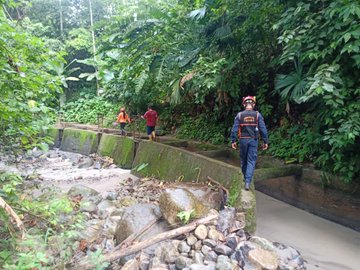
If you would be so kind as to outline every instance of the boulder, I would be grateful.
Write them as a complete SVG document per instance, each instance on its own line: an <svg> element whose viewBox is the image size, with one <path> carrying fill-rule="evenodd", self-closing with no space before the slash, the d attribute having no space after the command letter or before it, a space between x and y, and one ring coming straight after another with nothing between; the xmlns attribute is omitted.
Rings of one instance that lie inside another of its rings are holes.
<svg viewBox="0 0 360 270"><path fill-rule="evenodd" d="M193 194L200 201L207 207L210 209L220 209L223 199L221 192L212 190L210 187L203 184L188 183L182 182L184 183L180 183L176 184L176 188L182 188L187 190Z"/></svg>
<svg viewBox="0 0 360 270"><path fill-rule="evenodd" d="M260 269L267 270L274 270L278 269L278 259L275 253L267 250L265 250L258 246L254 249L249 251L248 257L251 262Z"/></svg>
<svg viewBox="0 0 360 270"><path fill-rule="evenodd" d="M118 244L125 240L129 236L133 233L138 232L152 221L160 217L161 216L160 211L158 206L151 204L135 204L124 209L122 217L119 221L116 228L115 237L117 244ZM146 232L139 237L138 240L144 240L149 238L153 236L168 230L166 223L160 221L155 224Z"/></svg>
<svg viewBox="0 0 360 270"><path fill-rule="evenodd" d="M181 270L191 265L192 261L191 259L184 256L180 256L175 259L175 265L177 269Z"/></svg>
<svg viewBox="0 0 360 270"><path fill-rule="evenodd" d="M194 233L197 238L198 239L203 240L207 237L208 233L208 230L206 226L202 224L198 226L197 227L194 232Z"/></svg>
<svg viewBox="0 0 360 270"><path fill-rule="evenodd" d="M178 248L180 241L174 240L172 241L166 241L162 242L158 245L157 246L155 252L154 251L155 257L153 258L160 258L160 263L164 263L171 264L175 263L176 257L177 259L180 255Z"/></svg>
<svg viewBox="0 0 360 270"><path fill-rule="evenodd" d="M79 168L87 168L91 167L94 163L93 159L89 157L84 156L79 160L78 167Z"/></svg>
<svg viewBox="0 0 360 270"><path fill-rule="evenodd" d="M92 242L98 238L101 232L104 221L96 219L94 219L86 222L84 228L79 234L80 239L83 239L87 241L88 242Z"/></svg>
<svg viewBox="0 0 360 270"><path fill-rule="evenodd" d="M191 234L187 237L187 241L186 239L188 245L190 246L194 245L197 241L198 239L192 234Z"/></svg>
<svg viewBox="0 0 360 270"><path fill-rule="evenodd" d="M93 189L83 185L74 185L76 186L72 186L68 192L67 191L68 196L72 197L78 195L80 195L84 198L88 198L93 196L100 195L98 194L100 193Z"/></svg>
<svg viewBox="0 0 360 270"><path fill-rule="evenodd" d="M305 270L306 268L305 263L300 253L295 249L291 247L275 242L273 243L274 249L274 251L277 255L279 259L279 269L282 270Z"/></svg>
<svg viewBox="0 0 360 270"><path fill-rule="evenodd" d="M274 251L275 249L275 245L274 247L273 243L268 240L267 239L255 236L252 236L250 240L250 242L252 242L258 244L262 249L270 251Z"/></svg>
<svg viewBox="0 0 360 270"><path fill-rule="evenodd" d="M226 256L222 255L220 255L217 260L216 269L217 270L230 270L234 269L232 261Z"/></svg>
<svg viewBox="0 0 360 270"><path fill-rule="evenodd" d="M99 217L105 218L109 216L116 208L111 201L107 200L103 200L97 205L98 209L98 211L97 212Z"/></svg>
<svg viewBox="0 0 360 270"><path fill-rule="evenodd" d="M167 188L160 196L159 201L159 205L164 218L170 225L175 225L180 221L177 215L179 212L186 211L194 210L194 216L198 218L204 216L208 213L209 209L192 194L192 193L185 189L179 188Z"/></svg>

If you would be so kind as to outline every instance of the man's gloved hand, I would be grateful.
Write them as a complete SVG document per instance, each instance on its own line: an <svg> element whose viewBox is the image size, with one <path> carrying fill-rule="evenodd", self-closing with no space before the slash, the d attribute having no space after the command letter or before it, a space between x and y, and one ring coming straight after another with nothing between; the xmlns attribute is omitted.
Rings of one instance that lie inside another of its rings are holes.
<svg viewBox="0 0 360 270"><path fill-rule="evenodd" d="M237 143L235 142L231 144L231 146L233 149L237 149Z"/></svg>
<svg viewBox="0 0 360 270"><path fill-rule="evenodd" d="M262 146L262 150L267 150L268 148L268 144L263 144Z"/></svg>

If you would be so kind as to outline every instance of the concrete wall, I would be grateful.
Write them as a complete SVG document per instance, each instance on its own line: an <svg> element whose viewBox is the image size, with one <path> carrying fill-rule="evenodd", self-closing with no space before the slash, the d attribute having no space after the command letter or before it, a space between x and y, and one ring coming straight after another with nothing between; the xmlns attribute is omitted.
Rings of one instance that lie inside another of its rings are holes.
<svg viewBox="0 0 360 270"><path fill-rule="evenodd" d="M97 152L100 156L108 156L113 158L115 164L122 168L131 169L134 158L135 152L135 142L130 138L116 135L106 134L102 134L101 138Z"/></svg>
<svg viewBox="0 0 360 270"><path fill-rule="evenodd" d="M94 153L96 153L98 145L98 136L97 132L92 131L75 129L71 128L65 128L63 132L62 140L60 150L67 151L79 153L87 155Z"/></svg>
<svg viewBox="0 0 360 270"><path fill-rule="evenodd" d="M59 148L61 144L62 130L55 128L49 128L46 133L46 135L50 137L52 140L52 144L49 145L52 147L54 147ZM61 132L61 136L60 134Z"/></svg>

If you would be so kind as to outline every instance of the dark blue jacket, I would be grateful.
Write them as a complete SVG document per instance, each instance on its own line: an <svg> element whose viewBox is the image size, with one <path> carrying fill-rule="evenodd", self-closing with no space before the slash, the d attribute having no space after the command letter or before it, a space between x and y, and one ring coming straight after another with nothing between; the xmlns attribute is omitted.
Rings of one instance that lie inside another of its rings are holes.
<svg viewBox="0 0 360 270"><path fill-rule="evenodd" d="M268 135L266 127L264 121L263 117L259 112L258 115L258 127L261 137L266 145L267 143L268 145ZM232 128L231 137L231 142L233 143L237 141L238 139L238 130L240 126L240 113L242 112L239 112L236 116L234 120L234 123Z"/></svg>

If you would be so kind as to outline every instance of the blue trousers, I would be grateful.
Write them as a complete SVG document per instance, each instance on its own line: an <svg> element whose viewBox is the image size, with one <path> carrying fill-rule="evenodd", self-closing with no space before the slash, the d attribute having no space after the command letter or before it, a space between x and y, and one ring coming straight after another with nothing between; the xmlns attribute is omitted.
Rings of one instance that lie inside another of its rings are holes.
<svg viewBox="0 0 360 270"><path fill-rule="evenodd" d="M240 139L239 146L240 144L240 154L241 166L242 172L244 176L245 182L246 183L250 184L252 180L255 168L255 163L256 165L257 157L258 141L259 140L250 138L251 139Z"/></svg>

